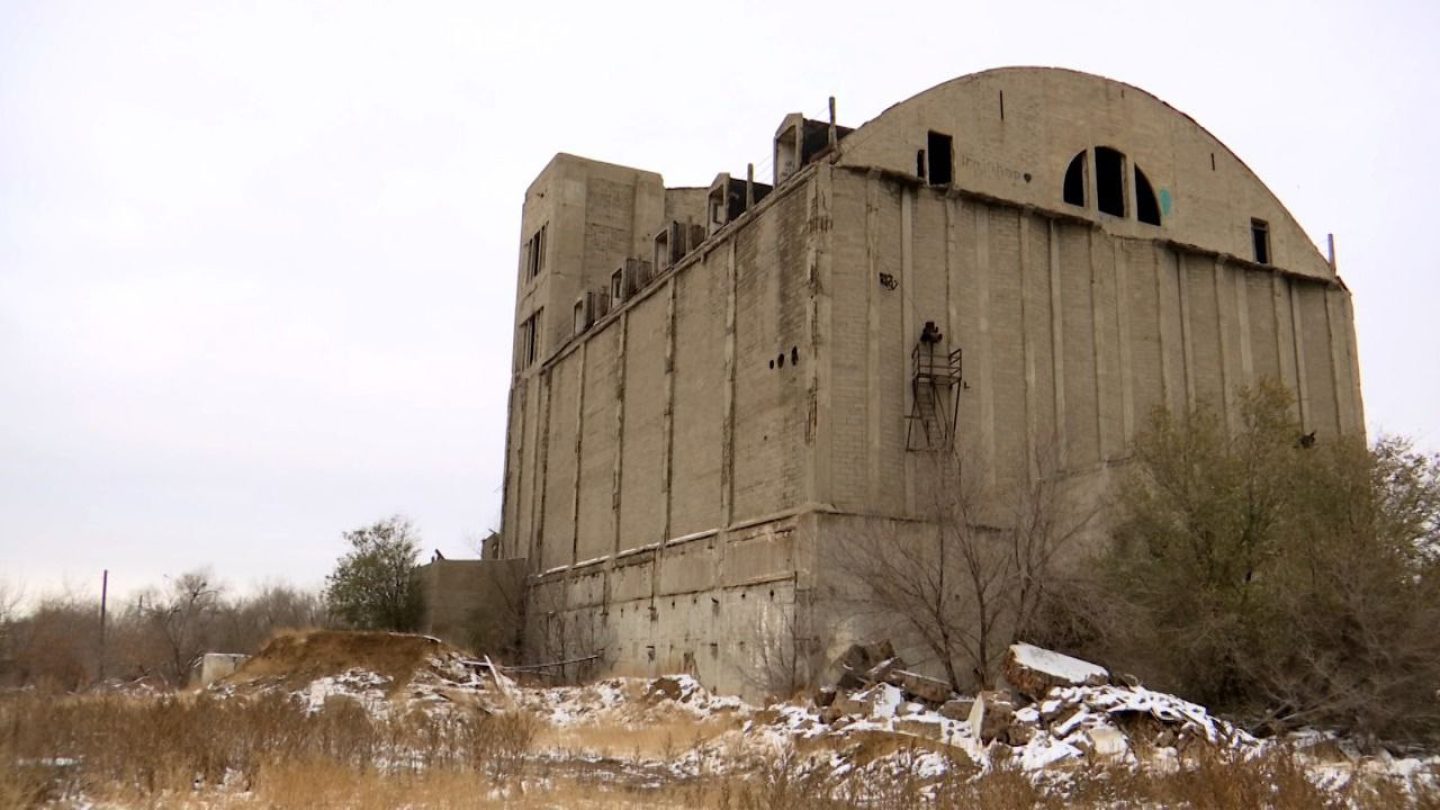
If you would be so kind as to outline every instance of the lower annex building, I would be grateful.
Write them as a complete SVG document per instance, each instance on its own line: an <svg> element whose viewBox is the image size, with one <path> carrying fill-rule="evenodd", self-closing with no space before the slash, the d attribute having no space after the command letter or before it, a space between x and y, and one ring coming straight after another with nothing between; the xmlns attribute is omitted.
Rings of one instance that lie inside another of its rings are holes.
<svg viewBox="0 0 1440 810"><path fill-rule="evenodd" d="M525 193L502 526L494 553L525 572L524 646L534 660L588 659L599 671L635 675L688 670L713 689L753 692L766 645L802 625L815 654L836 653L863 631L824 598L834 538L883 524L924 525L931 482L926 457L937 452L965 453L999 481L1037 475L1036 456L1046 448L1057 474L1099 497L1151 409L1207 402L1233 421L1236 388L1274 377L1292 389L1303 428L1323 436L1364 431L1351 298L1333 264L1247 166L1196 122L1137 87L1076 71L1007 67L953 79L895 105L857 129L788 114L773 139L773 174L765 183L721 173L709 188L670 188L653 172L559 154Z"/></svg>

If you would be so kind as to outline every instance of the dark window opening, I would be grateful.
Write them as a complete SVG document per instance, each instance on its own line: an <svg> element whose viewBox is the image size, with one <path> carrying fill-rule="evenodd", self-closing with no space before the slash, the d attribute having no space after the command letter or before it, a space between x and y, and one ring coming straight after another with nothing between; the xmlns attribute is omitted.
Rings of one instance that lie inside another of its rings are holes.
<svg viewBox="0 0 1440 810"><path fill-rule="evenodd" d="M1140 222L1157 226L1161 225L1161 215L1157 198L1152 186L1143 172L1137 166L1134 170L1136 194L1137 217Z"/></svg>
<svg viewBox="0 0 1440 810"><path fill-rule="evenodd" d="M539 343L540 337L539 326L544 308L538 310L521 324L518 340L520 367L527 368L535 362L539 354Z"/></svg>
<svg viewBox="0 0 1440 810"><path fill-rule="evenodd" d="M1210 159L1212 171L1216 171L1216 161L1215 154L1212 152L1210 155Z"/></svg>
<svg viewBox="0 0 1440 810"><path fill-rule="evenodd" d="M1124 155L1118 151L1107 147L1096 147L1094 151L1098 209L1103 213L1119 217L1126 217L1125 186L1123 173Z"/></svg>
<svg viewBox="0 0 1440 810"><path fill-rule="evenodd" d="M926 173L927 163L925 150L917 150L916 155L916 172L918 177L923 180L926 178Z"/></svg>
<svg viewBox="0 0 1440 810"><path fill-rule="evenodd" d="M624 268L616 270L611 277L610 289L611 298L617 305L623 301L625 297L624 278Z"/></svg>
<svg viewBox="0 0 1440 810"><path fill-rule="evenodd" d="M1254 260L1260 264L1269 264L1271 260L1270 253L1270 245L1268 223L1258 219L1252 219L1251 225L1254 254Z"/></svg>
<svg viewBox="0 0 1440 810"><path fill-rule="evenodd" d="M953 138L946 134L931 131L928 133L926 154L928 158L928 182L933 185L949 185L953 178Z"/></svg>
<svg viewBox="0 0 1440 810"><path fill-rule="evenodd" d="M999 114L1002 121L1005 119L1005 112L1004 95L1003 90L999 92Z"/></svg>
<svg viewBox="0 0 1440 810"><path fill-rule="evenodd" d="M1065 173L1063 187L1063 199L1065 203L1083 207L1085 203L1085 170L1086 152L1082 151L1075 156L1070 163Z"/></svg>
<svg viewBox="0 0 1440 810"><path fill-rule="evenodd" d="M792 346L791 352L790 356L792 365L798 365L799 361L798 352L798 347Z"/></svg>
<svg viewBox="0 0 1440 810"><path fill-rule="evenodd" d="M544 268L546 238L548 223L546 223L528 240L524 249L524 277L526 281L536 278Z"/></svg>

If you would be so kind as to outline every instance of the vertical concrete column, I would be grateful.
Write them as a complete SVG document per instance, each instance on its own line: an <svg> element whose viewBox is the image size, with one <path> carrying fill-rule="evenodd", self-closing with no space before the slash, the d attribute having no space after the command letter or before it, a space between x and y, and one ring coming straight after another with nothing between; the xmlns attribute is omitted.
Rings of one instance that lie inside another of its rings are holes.
<svg viewBox="0 0 1440 810"><path fill-rule="evenodd" d="M975 221L975 263L979 340L978 365L981 448L987 483L993 485L996 480L995 417L995 401L993 379L993 354L991 328L989 234L989 206L984 203L973 206Z"/></svg>
<svg viewBox="0 0 1440 810"><path fill-rule="evenodd" d="M577 390L575 401L575 435L573 448L575 471L573 492L571 494L571 508L570 517L573 527L572 534L571 565L578 561L578 549L580 532L579 509L580 490L582 483L582 465L584 422L584 408L586 381L588 341L583 341L578 349Z"/></svg>
<svg viewBox="0 0 1440 810"><path fill-rule="evenodd" d="M1249 309L1248 272L1243 266L1236 266L1233 274L1237 317L1237 329L1240 354L1240 382L1248 387L1254 384L1254 351Z"/></svg>
<svg viewBox="0 0 1440 810"><path fill-rule="evenodd" d="M1296 393L1302 430L1306 431L1313 430L1311 411L1308 390L1308 384L1302 321L1302 312L1300 300L1300 290L1295 283L1285 279L1284 284L1288 294L1291 315L1292 337L1296 375Z"/></svg>
<svg viewBox="0 0 1440 810"><path fill-rule="evenodd" d="M1275 348L1280 381L1288 385L1295 394L1295 401L1292 407L1292 413L1296 419L1303 421L1299 393L1299 369L1294 367L1296 356L1294 349L1286 345L1287 331L1284 326L1290 322L1290 310L1288 298L1288 286L1283 278L1277 273L1271 273L1271 293L1274 322Z"/></svg>
<svg viewBox="0 0 1440 810"><path fill-rule="evenodd" d="M663 515L661 533L652 558L650 583L651 589L650 594L652 617L656 608L655 600L659 594L667 542L672 538L672 491L674 455L674 371L675 337L676 276L672 272L665 282L666 308L663 393L664 405L662 412L661 486Z"/></svg>
<svg viewBox="0 0 1440 810"><path fill-rule="evenodd" d="M902 333L899 343L901 356L897 360L906 373L907 381L911 372L911 351L917 341L916 314L916 303L913 298L914 262L914 212L917 190L906 186L901 193L901 243L900 247L901 265L901 315L899 327ZM907 450L903 456L905 513L912 516L916 513L915 492L916 458ZM915 405L913 385L906 384L904 388L902 413L909 417Z"/></svg>
<svg viewBox="0 0 1440 810"><path fill-rule="evenodd" d="M543 539L546 501L549 478L547 474L551 399L551 379L549 371L542 371L531 379L537 383L538 392L536 436L536 459L533 473L532 488L531 525L532 533L530 542L532 570L538 569L543 561Z"/></svg>
<svg viewBox="0 0 1440 810"><path fill-rule="evenodd" d="M1344 434L1348 431L1353 411L1350 396L1351 387L1347 378L1350 364L1346 355L1342 326L1336 300L1339 291L1328 288L1323 290L1330 355L1331 386L1335 394L1336 407L1335 412L1337 433Z"/></svg>
<svg viewBox="0 0 1440 810"><path fill-rule="evenodd" d="M722 410L721 487L721 528L730 526L734 520L734 462L736 343L736 244L738 239L733 236L727 240L725 263L725 328L723 358Z"/></svg>
<svg viewBox="0 0 1440 810"><path fill-rule="evenodd" d="M1193 341L1193 329L1191 319L1188 286L1189 279L1182 254L1177 250L1172 249L1168 251L1173 260L1177 278L1180 313L1180 333L1185 391L1185 408L1193 409L1196 403L1195 363Z"/></svg>
<svg viewBox="0 0 1440 810"><path fill-rule="evenodd" d="M629 310L621 312L617 326L619 332L615 376L615 386L617 401L615 416L615 457L612 474L612 506L614 531L612 556L619 553L621 546L621 524L623 460L624 456L625 390L628 338L628 326Z"/></svg>
<svg viewBox="0 0 1440 810"><path fill-rule="evenodd" d="M866 177L865 241L866 247L867 271L865 282L867 309L866 375L867 491L867 503L878 504L881 478L881 443L879 371L880 367L880 330L879 291L877 278L878 236L878 193L881 180L878 171L871 170Z"/></svg>
<svg viewBox="0 0 1440 810"><path fill-rule="evenodd" d="M1106 354L1103 337L1103 327L1109 314L1102 311L1100 298L1096 291L1103 285L1103 275L1097 263L1094 247L1094 230L1090 228L1087 232L1087 254L1090 284L1089 288L1091 316L1091 353L1094 361L1092 366L1096 412L1097 461L1103 462L1110 457L1114 437L1107 435L1105 414L1110 405L1107 399L1108 391L1105 381L1108 369L1114 360Z"/></svg>
<svg viewBox="0 0 1440 810"><path fill-rule="evenodd" d="M1346 343L1350 376L1352 410L1351 414L1352 422L1351 430L1363 438L1366 432L1365 418L1361 390L1361 379L1352 300L1348 292L1342 292L1341 297L1343 322L1346 326Z"/></svg>
<svg viewBox="0 0 1440 810"><path fill-rule="evenodd" d="M945 280L946 320L944 331L950 340L946 348L951 351L959 341L959 326L958 301L962 288L960 261L956 221L961 212L961 201L952 195L947 194L942 200L944 208L945 248L944 256L945 266ZM952 403L958 413L959 401Z"/></svg>
<svg viewBox="0 0 1440 810"><path fill-rule="evenodd" d="M666 308L664 363L664 407L662 413L662 484L664 517L661 542L670 540L672 527L672 490L674 459L674 406L675 376L674 371L675 339L676 281L673 273L665 282Z"/></svg>
<svg viewBox="0 0 1440 810"><path fill-rule="evenodd" d="M832 335L831 260L829 245L832 221L830 202L833 192L833 168L827 163L817 170L811 181L811 221L807 241L809 255L811 315L809 332L811 357L808 372L808 384L810 405L811 467L809 500L813 503L833 504L832 468L831 464L833 433L831 414L833 359L829 350L828 336Z"/></svg>
<svg viewBox="0 0 1440 810"><path fill-rule="evenodd" d="M1058 231L1056 220L1048 219L1047 230L1050 302L1050 323L1052 358L1054 423L1053 435L1047 439L1046 443L1053 441L1054 462L1060 470L1068 467L1068 429L1066 415L1066 380L1064 368L1065 341ZM1100 405L1097 401L1097 414Z"/></svg>
<svg viewBox="0 0 1440 810"><path fill-rule="evenodd" d="M517 382L512 385L507 404L507 425L505 449L505 473L501 488L504 495L500 532L501 556L519 556L520 545L519 540L522 509L519 500L520 483L527 465L524 456L531 449L524 441L524 430L528 403L526 382Z"/></svg>
<svg viewBox="0 0 1440 810"><path fill-rule="evenodd" d="M1129 271L1127 258L1121 244L1116 243L1112 252L1116 308L1115 313L1119 346L1119 356L1121 395L1122 437L1120 444L1122 451L1128 454L1136 431L1135 416L1133 350L1130 314ZM1093 227L1090 233L1093 247L1096 231Z"/></svg>
<svg viewBox="0 0 1440 810"><path fill-rule="evenodd" d="M1026 466L1031 481L1038 477L1036 459L1038 407L1035 400L1037 376L1033 332L1031 321L1034 317L1031 306L1027 306L1029 299L1029 277L1032 272L1029 245L1030 215L1022 210L1018 216L1019 261L1020 265L1020 321L1024 370L1024 395L1026 428L1025 435Z"/></svg>
<svg viewBox="0 0 1440 810"><path fill-rule="evenodd" d="M1166 277L1169 273L1169 263L1161 260L1162 248L1152 246L1150 266L1149 270L1152 274L1155 294L1156 325L1161 361L1161 401L1165 408L1173 408L1178 400L1179 385L1176 381L1176 373L1172 356L1175 347L1166 336Z"/></svg>
<svg viewBox="0 0 1440 810"><path fill-rule="evenodd" d="M1225 296L1224 291L1224 266L1220 258L1216 257L1212 263L1212 273L1214 296L1216 303L1216 327L1219 338L1220 356L1219 370L1221 391L1221 405L1224 418L1228 428L1233 431L1236 427L1237 417L1233 400L1234 396L1232 389L1238 378L1232 359L1233 337L1230 333L1225 315L1228 301L1235 301L1234 296Z"/></svg>

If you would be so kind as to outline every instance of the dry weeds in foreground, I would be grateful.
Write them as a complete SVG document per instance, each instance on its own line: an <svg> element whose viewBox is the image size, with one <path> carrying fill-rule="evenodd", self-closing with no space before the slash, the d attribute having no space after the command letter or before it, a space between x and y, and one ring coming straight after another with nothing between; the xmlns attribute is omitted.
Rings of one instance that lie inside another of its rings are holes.
<svg viewBox="0 0 1440 810"><path fill-rule="evenodd" d="M957 767L939 781L919 778L905 760L917 750L893 745L891 777L863 768L837 776L826 760L791 748L764 759L737 751L704 759L685 776L666 765L734 725L724 720L675 721L637 730L597 727L556 731L523 714L488 715L475 711L435 717L415 712L387 719L373 718L351 700L333 700L313 716L279 696L220 701L201 694L142 699L22 695L0 698L0 808L109 802L121 807L292 808L615 808L711 807L732 810L875 808L934 808L1129 807L1250 808L1401 807L1440 808L1440 795L1411 796L1386 785L1352 786L1328 793L1314 787L1293 757L1279 752L1248 761L1208 749L1189 758L1188 767L1169 774L1137 774L1121 769L1055 770L1048 789L1035 786L1028 775L1003 767L976 779L974 767Z"/></svg>

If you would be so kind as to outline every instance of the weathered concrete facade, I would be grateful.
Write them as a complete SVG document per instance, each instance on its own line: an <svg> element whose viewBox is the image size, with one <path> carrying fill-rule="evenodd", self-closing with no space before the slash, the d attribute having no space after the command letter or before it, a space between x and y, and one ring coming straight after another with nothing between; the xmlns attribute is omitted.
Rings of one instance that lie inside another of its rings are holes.
<svg viewBox="0 0 1440 810"><path fill-rule="evenodd" d="M556 660L602 650L604 669L629 674L687 669L721 690L751 689L764 641L830 616L802 616L821 574L827 537L866 521L923 519L924 454L932 427L977 455L998 478L1031 476L1036 447L1053 447L1064 473L1102 483L1152 409L1209 401L1233 420L1235 388L1271 376L1293 388L1302 425L1323 435L1364 431L1350 294L1293 218L1242 162L1192 120L1135 87L1067 70L1016 68L965 76L920 93L854 131L789 115L776 135L773 186L721 176L710 189L665 189L659 175L559 154L526 192L501 555L529 560L526 642L535 656ZM946 384L936 389L946 428L917 399L917 346L938 357Z"/></svg>
<svg viewBox="0 0 1440 810"><path fill-rule="evenodd" d="M420 631L462 647L489 652L502 652L513 643L514 630L523 612L526 568L524 559L450 560L436 559L417 568L416 574L423 592L424 610L420 624Z"/></svg>

